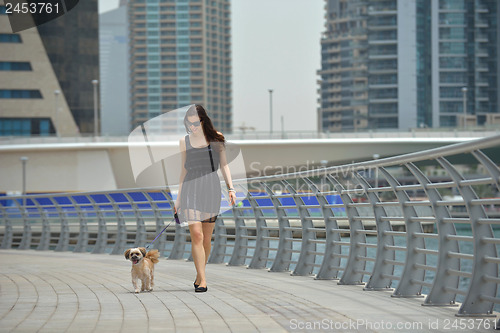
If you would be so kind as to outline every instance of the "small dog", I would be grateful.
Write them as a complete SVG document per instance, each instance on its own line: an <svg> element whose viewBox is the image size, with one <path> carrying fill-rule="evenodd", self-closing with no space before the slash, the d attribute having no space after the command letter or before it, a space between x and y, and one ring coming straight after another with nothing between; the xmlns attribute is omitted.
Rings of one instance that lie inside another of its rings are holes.
<svg viewBox="0 0 500 333"><path fill-rule="evenodd" d="M158 263L160 254L159 254L158 250L152 250L147 252L145 247L140 247L138 248L131 248L126 250L124 254L126 259L132 262L131 276L132 274L132 283L134 287L136 293L147 290L148 291L152 291L154 286L154 264ZM139 289L138 284L139 278L142 283L141 289Z"/></svg>

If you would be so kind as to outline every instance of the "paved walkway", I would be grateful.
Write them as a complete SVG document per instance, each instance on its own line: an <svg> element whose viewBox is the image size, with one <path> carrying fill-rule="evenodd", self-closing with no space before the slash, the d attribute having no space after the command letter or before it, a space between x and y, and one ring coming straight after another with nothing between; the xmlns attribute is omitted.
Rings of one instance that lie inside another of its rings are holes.
<svg viewBox="0 0 500 333"><path fill-rule="evenodd" d="M310 277L291 276L287 273L271 273L264 270L253 270L242 267L228 267L224 265L208 265L209 289L208 293L195 293L192 284L195 276L193 263L179 260L161 260L156 267L156 287L154 291L134 294L130 278L130 264L123 256L13 250L0 250L0 332L230 332L336 331L418 331L422 332L433 331L486 331L487 325L495 322L493 317L483 321L468 318L462 319L454 316L458 308L425 307L421 305L422 299L403 299L390 297L390 292L364 292L361 286L340 286L334 281L315 280ZM461 330L459 324L468 323L467 329Z"/></svg>

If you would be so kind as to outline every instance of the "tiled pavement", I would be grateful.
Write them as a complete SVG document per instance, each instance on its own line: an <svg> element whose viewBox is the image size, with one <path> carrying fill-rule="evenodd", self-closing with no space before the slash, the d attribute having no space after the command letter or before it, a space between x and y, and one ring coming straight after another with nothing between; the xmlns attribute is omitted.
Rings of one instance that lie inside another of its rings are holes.
<svg viewBox="0 0 500 333"><path fill-rule="evenodd" d="M311 277L292 276L288 273L274 273L260 270L209 264L207 268L209 291L205 293L195 293L192 285L195 275L193 263L180 260L162 260L156 265L155 278L156 286L154 292L133 293L130 275L130 264L123 256L101 255L81 253L42 251L0 250L0 332L241 332L324 331L432 331L466 331L452 326L457 308L421 307L422 299L410 299L392 298L390 291L374 292L363 291L361 286L342 286L333 281L315 280ZM469 328L484 332L486 325L469 321ZM495 318L489 318L488 322L493 323Z"/></svg>

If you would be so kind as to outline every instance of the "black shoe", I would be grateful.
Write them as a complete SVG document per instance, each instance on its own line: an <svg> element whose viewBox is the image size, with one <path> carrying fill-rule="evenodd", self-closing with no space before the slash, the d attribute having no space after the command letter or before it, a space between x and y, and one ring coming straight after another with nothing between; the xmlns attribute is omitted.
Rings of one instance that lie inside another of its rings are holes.
<svg viewBox="0 0 500 333"><path fill-rule="evenodd" d="M195 289L199 287L199 284L197 284L194 282L193 284Z"/></svg>
<svg viewBox="0 0 500 333"><path fill-rule="evenodd" d="M199 286L195 288L195 292L206 292L208 289L208 287L199 287Z"/></svg>

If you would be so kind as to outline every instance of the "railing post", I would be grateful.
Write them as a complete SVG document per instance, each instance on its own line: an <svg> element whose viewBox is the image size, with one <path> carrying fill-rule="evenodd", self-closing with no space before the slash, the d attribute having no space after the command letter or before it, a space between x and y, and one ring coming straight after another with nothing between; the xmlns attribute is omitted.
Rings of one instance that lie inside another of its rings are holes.
<svg viewBox="0 0 500 333"><path fill-rule="evenodd" d="M243 215L240 207L233 207L232 209L235 221L235 242L232 255L227 265L233 266L244 265L246 258L248 246L248 232L246 228L244 228L245 224Z"/></svg>
<svg viewBox="0 0 500 333"><path fill-rule="evenodd" d="M187 242L187 234L186 232L187 228L179 227L181 226L175 223L175 231L174 240L171 251L168 257L170 259L182 259L184 255ZM163 192L169 203L169 204L173 214L175 203L172 197L165 192Z"/></svg>
<svg viewBox="0 0 500 333"><path fill-rule="evenodd" d="M385 208L377 205L380 201L378 194L370 190L373 189L368 182L360 174L356 173L355 175L363 187L374 214L376 224L377 238L377 244L376 255L372 273L364 289L368 291L386 290L390 289L392 280L388 276L392 276L394 273L394 265L389 262L395 261L395 251L391 249L388 250L386 246L394 246L394 237L391 235L386 234L393 230L389 221L381 219L387 215Z"/></svg>
<svg viewBox="0 0 500 333"><path fill-rule="evenodd" d="M98 233L95 245L92 253L96 254L100 253L104 253L106 248L108 237L107 227L105 220L102 216L101 210L100 209L95 201L90 195L86 195L87 199L90 201L92 206L93 206L97 221L98 221Z"/></svg>
<svg viewBox="0 0 500 333"><path fill-rule="evenodd" d="M288 240L292 237L292 231L288 228L290 228L290 224L288 219L283 208L280 208L281 204L280 200L276 198L274 193L271 188L269 188L267 184L262 182L261 184L264 188L267 193L270 197L277 215L278 224L279 228L279 241L276 256L270 271L276 272L289 271L289 269L292 253L293 246L292 241Z"/></svg>
<svg viewBox="0 0 500 333"><path fill-rule="evenodd" d="M80 206L74 198L69 194L68 198L73 204L78 215L80 223L79 224L79 232L76 246L73 252L86 252L88 247L89 238L87 221L82 210L81 210Z"/></svg>
<svg viewBox="0 0 500 333"><path fill-rule="evenodd" d="M248 267L257 269L261 268L265 268L269 255L269 240L265 237L269 237L269 230L266 228L267 226L262 210L258 208L259 206L256 198L252 196L249 191L248 195L248 199L254 213L256 224L256 244L254 254Z"/></svg>
<svg viewBox="0 0 500 333"><path fill-rule="evenodd" d="M49 198L49 199L57 210L60 218L60 229L59 238L55 251L66 251L68 250L69 242L69 227L68 222L66 218L65 213L63 210L54 198Z"/></svg>
<svg viewBox="0 0 500 333"><path fill-rule="evenodd" d="M170 216L167 220L170 222L173 227L176 223L174 219L174 212L171 199L169 195L166 191L167 190L161 190L160 192L167 200L169 204L171 210L170 211L171 215ZM160 252L164 252L166 248L167 238L167 230L165 230L164 234L157 240L158 244L157 243L157 248ZM156 206L158 211L158 216L159 220L157 220L160 224L156 226L161 229L156 231L159 233L165 226L165 219L161 216L163 216L158 206Z"/></svg>
<svg viewBox="0 0 500 333"><path fill-rule="evenodd" d="M117 220L117 227L115 240L115 244L110 254L120 255L124 253L126 246L127 237L126 226L123 214L119 208L117 203L110 194L106 194L106 197L109 201L113 208L116 220Z"/></svg>
<svg viewBox="0 0 500 333"><path fill-rule="evenodd" d="M344 272L338 284L345 285L363 284L362 280L363 274L359 271L364 271L366 264L364 261L358 259L359 256L366 257L367 251L365 247L358 245L361 243L366 243L366 235L357 231L364 230L362 222L354 217L359 215L357 209L353 206L353 202L349 194L344 192L344 187L332 176L328 175L327 177L332 183L337 191L340 195L347 213L350 229L350 246L348 258Z"/></svg>
<svg viewBox="0 0 500 333"><path fill-rule="evenodd" d="M447 273L449 269L459 271L460 269L460 259L448 256L449 252L459 253L459 245L457 240L450 240L448 235L456 235L456 230L454 224L450 223L445 223L443 219L452 218L447 207L438 204L442 199L436 188L429 188L430 181L412 162L405 165L410 171L423 186L436 218L436 225L439 239L438 248L436 272L432 287L423 304L431 306L449 306L455 304L456 293L448 292L445 287L450 287L457 290L459 286L459 276Z"/></svg>
<svg viewBox="0 0 500 333"><path fill-rule="evenodd" d="M226 246L227 242L227 237L222 236L227 234L227 230L224 224L224 218L220 215L215 222L214 237L212 249L211 253L208 259L208 263L222 263L224 262Z"/></svg>
<svg viewBox="0 0 500 333"><path fill-rule="evenodd" d="M130 193L124 193L125 196L129 201L134 213L136 221L136 235L134 245L136 247L142 247L146 245L146 230L144 220L139 209L137 204L134 200L129 194Z"/></svg>
<svg viewBox="0 0 500 333"><path fill-rule="evenodd" d="M33 199L33 201L38 210L39 213L42 220L42 230L39 243L36 249L40 251L47 250L49 249L50 241L50 225L48 217L48 214L39 203L36 199Z"/></svg>
<svg viewBox="0 0 500 333"><path fill-rule="evenodd" d="M3 213L2 212L3 219L5 223L4 235L0 248L3 249L9 249L12 247L13 237L13 232L12 223L8 216L8 211L7 213L8 207L1 206L0 204L0 209L2 209Z"/></svg>
<svg viewBox="0 0 500 333"><path fill-rule="evenodd" d="M401 209L402 210L406 228L406 247L407 247L405 264L400 281L392 296L395 297L424 297L421 295L422 285L413 283L412 280L423 281L425 276L425 270L416 266L419 265L425 265L426 261L425 254L416 252L417 248L425 249L425 244L424 239L420 237L416 237L414 233L422 233L423 231L420 222L412 222L411 219L418 216L414 207L407 204L411 200L405 190L398 189L399 183L396 179L383 168L379 168L380 172L384 175L397 198Z"/></svg>
<svg viewBox="0 0 500 333"><path fill-rule="evenodd" d="M499 192L500 190L500 170L493 161L491 161L485 154L478 150L472 152L473 156L484 166L492 178L497 188Z"/></svg>
<svg viewBox="0 0 500 333"><path fill-rule="evenodd" d="M497 287L497 283L488 280L486 277L498 278L498 264L486 261L486 257L497 257L496 245L481 241L484 238L495 238L490 224L483 224L478 222L479 219L486 219L488 218L482 205L474 205L471 201L479 199L471 186L461 184L463 177L455 168L452 164L442 157L436 159L442 167L447 171L454 182L463 198L467 210L470 218L474 242L474 254L472 275L467 294L459 310L458 316L480 315L479 314L485 315L492 314L494 303L488 300L483 299L484 296L489 297L496 297Z"/></svg>
<svg viewBox="0 0 500 333"><path fill-rule="evenodd" d="M335 242L340 242L341 238L339 233L333 231L334 229L338 229L338 224L331 208L327 207L329 204L327 199L324 194L320 191L314 183L307 178L304 178L310 189L315 195L321 208L322 214L324 219L326 236L325 237L325 249L321 266L315 278L323 280L330 279L336 279L338 276L341 259L337 254L341 254L341 245Z"/></svg>
<svg viewBox="0 0 500 333"><path fill-rule="evenodd" d="M20 203L16 200L14 200L14 201L18 207L22 217L23 221L23 233L20 245L19 245L18 249L30 249L32 238L32 233L31 226L28 220L27 205L27 200L25 196L23 196ZM23 202L26 202L26 206L23 205Z"/></svg>
<svg viewBox="0 0 500 333"><path fill-rule="evenodd" d="M316 255L310 253L316 251L316 243L310 241L316 238L316 233L310 229L314 227L312 220L308 219L310 215L309 211L303 207L305 204L302 198L288 181L284 180L282 182L289 193L291 193L295 204L298 210L302 226L302 235L301 250L297 264L291 275L309 275L313 272Z"/></svg>

